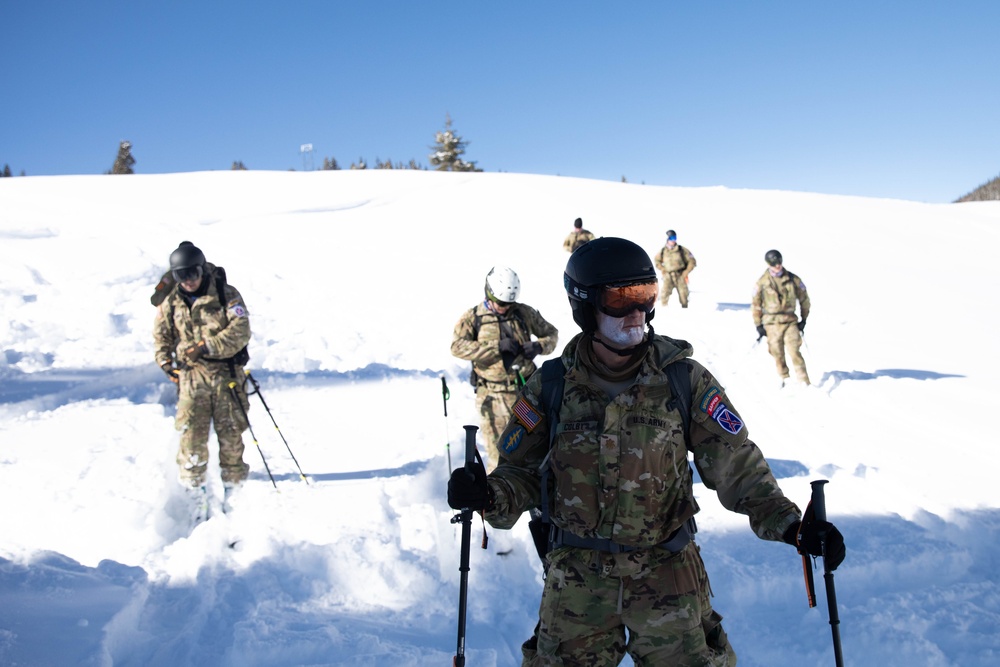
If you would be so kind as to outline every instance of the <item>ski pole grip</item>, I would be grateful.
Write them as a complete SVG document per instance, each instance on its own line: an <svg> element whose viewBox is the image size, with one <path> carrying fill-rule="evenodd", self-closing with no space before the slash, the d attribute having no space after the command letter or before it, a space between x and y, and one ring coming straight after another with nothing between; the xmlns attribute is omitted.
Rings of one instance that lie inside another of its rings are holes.
<svg viewBox="0 0 1000 667"><path fill-rule="evenodd" d="M471 474L475 463L476 445L476 432L478 431L478 427L474 425L465 425L466 435L465 464L465 469Z"/></svg>
<svg viewBox="0 0 1000 667"><path fill-rule="evenodd" d="M824 485L828 483L828 480L819 480L811 482L812 491L811 502L816 521L827 521L827 515L825 503Z"/></svg>

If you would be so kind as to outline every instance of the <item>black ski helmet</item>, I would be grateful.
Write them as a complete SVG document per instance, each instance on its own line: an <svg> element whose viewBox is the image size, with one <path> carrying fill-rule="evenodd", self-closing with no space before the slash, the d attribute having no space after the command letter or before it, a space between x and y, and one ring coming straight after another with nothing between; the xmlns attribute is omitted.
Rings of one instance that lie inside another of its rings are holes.
<svg viewBox="0 0 1000 667"><path fill-rule="evenodd" d="M576 323L587 333L595 331L597 327L594 313L600 293L600 288L607 285L625 284L656 281L657 275L649 255L638 245L628 240L614 237L601 237L591 241L574 251L567 264L564 274L564 283ZM654 317L655 309L647 313L647 322Z"/></svg>
<svg viewBox="0 0 1000 667"><path fill-rule="evenodd" d="M666 235L669 240L672 236L672 238L676 239L677 234L676 234L675 230L671 229L670 229L666 231Z"/></svg>
<svg viewBox="0 0 1000 667"><path fill-rule="evenodd" d="M198 266L204 266L206 262L203 252L190 241L183 241L179 245L170 255L170 270L177 270L191 268Z"/></svg>
<svg viewBox="0 0 1000 667"><path fill-rule="evenodd" d="M775 249L770 249L765 255L765 262L770 266L777 266L778 264L782 264L783 261L781 253Z"/></svg>

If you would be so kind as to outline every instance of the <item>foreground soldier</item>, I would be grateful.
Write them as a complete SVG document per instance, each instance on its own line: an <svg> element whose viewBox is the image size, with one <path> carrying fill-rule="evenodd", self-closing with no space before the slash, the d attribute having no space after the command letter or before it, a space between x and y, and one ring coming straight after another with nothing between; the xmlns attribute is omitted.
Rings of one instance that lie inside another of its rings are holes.
<svg viewBox="0 0 1000 667"><path fill-rule="evenodd" d="M243 359L237 356L249 342L251 335L248 314L239 291L216 277L216 267L206 261L202 251L186 240L169 256L174 285L157 308L153 329L155 361L179 388L175 427L182 432L177 458L180 479L192 500L192 518L196 523L207 518L206 470L209 456L207 445L210 427L213 423L219 444L219 462L227 503L233 490L246 479L250 467L243 461L244 445L241 434L248 428L245 412L249 405L243 386ZM230 382L234 381L242 408L236 404ZM221 283L225 294L217 293Z"/></svg>
<svg viewBox="0 0 1000 667"><path fill-rule="evenodd" d="M539 354L548 354L555 350L559 332L532 307L517 302L520 291L520 279L510 267L496 266L486 276L484 301L464 313L454 328L451 351L454 356L473 362L472 382L476 388L476 401L481 421L481 431L488 457L489 471L496 467L498 460L497 439L509 420L521 384L535 372L534 358Z"/></svg>
<svg viewBox="0 0 1000 667"><path fill-rule="evenodd" d="M583 228L582 218L576 218L574 222L574 228L564 240L563 249L571 253L584 244L595 238L594 234Z"/></svg>
<svg viewBox="0 0 1000 667"><path fill-rule="evenodd" d="M672 230L666 231L667 241L655 258L655 266L661 272L663 281L660 304L666 306L673 290L676 289L680 303L682 308L687 308L689 295L688 276L696 266L696 260L690 250L678 244L676 232Z"/></svg>
<svg viewBox="0 0 1000 667"><path fill-rule="evenodd" d="M535 647L525 643L523 665L618 665L627 651L637 665L733 666L737 659L710 601L710 586L695 538L693 517L698 511L688 459L690 451L707 488L714 489L725 508L747 515L759 538L801 545L809 554L820 555L820 532L826 531L827 563L834 569L844 558L843 538L832 524L813 520L802 523L799 509L786 498L719 381L693 358L691 345L646 330L657 300L657 279L649 256L637 245L621 238L600 238L572 255L563 276L575 320L583 330L563 349L564 390L556 412L559 423L552 444L542 371L530 379L501 438L501 465L488 476L480 465L471 476L463 468L453 472L447 489L451 507L482 510L493 527L510 529L525 510L540 505L553 523ZM687 380L688 396L673 395L674 364Z"/></svg>
<svg viewBox="0 0 1000 667"><path fill-rule="evenodd" d="M802 335L811 306L806 287L800 278L783 267L781 253L773 248L764 255L768 267L755 285L751 306L752 314L758 337L767 337L769 352L775 361L782 388L789 377L789 370L785 356L786 349L795 369L797 381L808 387L810 383L805 363L801 353ZM798 300L801 318L796 318L796 304Z"/></svg>

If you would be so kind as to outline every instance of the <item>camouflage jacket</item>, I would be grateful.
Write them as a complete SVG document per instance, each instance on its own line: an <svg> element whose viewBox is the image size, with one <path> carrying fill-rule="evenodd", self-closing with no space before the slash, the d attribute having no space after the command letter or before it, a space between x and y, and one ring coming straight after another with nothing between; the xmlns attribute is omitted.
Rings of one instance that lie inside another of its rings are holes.
<svg viewBox="0 0 1000 667"><path fill-rule="evenodd" d="M580 537L610 538L623 545L648 548L661 543L698 511L678 402L673 399L668 377L662 369L668 360L689 359L692 349L686 342L656 335L633 383L612 400L591 379L591 372L578 361L577 349L582 333L566 345L561 358L567 370L557 432L551 448L549 510L551 523ZM706 487L715 491L725 508L747 515L756 534L763 539L780 540L785 529L801 516L798 508L784 496L759 448L748 437L747 429L719 383L700 363L690 359L691 393L690 452ZM501 463L488 477L496 496L496 505L484 516L496 528L510 528L524 511L541 504L541 464L550 452L548 423L540 402L541 372L530 378L514 408L514 415L498 442Z"/></svg>
<svg viewBox="0 0 1000 667"><path fill-rule="evenodd" d="M206 344L206 356L194 364L204 370L228 371L228 365L219 362L233 356L249 343L251 333L248 312L238 290L227 283L224 296L225 308L217 292L213 265L207 264L204 280L208 281L207 292L190 303L179 292L179 288L176 284L157 308L153 330L155 361L160 366L173 360L175 354L180 368L187 365L183 351L203 340Z"/></svg>
<svg viewBox="0 0 1000 667"><path fill-rule="evenodd" d="M810 312L810 301L805 285L799 277L785 268L780 276L772 276L768 269L756 282L752 298L751 309L755 326L796 322L796 300L798 301L802 320L806 319Z"/></svg>
<svg viewBox="0 0 1000 667"><path fill-rule="evenodd" d="M665 245L656 256L654 259L654 264L661 274L678 273L689 274L696 266L696 260L690 250L678 244L671 248Z"/></svg>
<svg viewBox="0 0 1000 667"><path fill-rule="evenodd" d="M455 357L472 361L474 370L480 379L490 382L514 385L516 378L515 372L506 367L499 348L499 342L503 328L521 345L531 341L534 334L541 346L541 354L546 355L554 350L558 341L558 330L541 316L539 312L526 304L514 303L502 317L488 308L483 302L465 312L454 327L451 351ZM535 363L518 354L511 362L520 366L522 375L527 378L536 370Z"/></svg>
<svg viewBox="0 0 1000 667"><path fill-rule="evenodd" d="M568 235L564 241L563 248L567 251L571 253L581 246L595 238L595 235L586 229L580 229L579 231L575 230Z"/></svg>

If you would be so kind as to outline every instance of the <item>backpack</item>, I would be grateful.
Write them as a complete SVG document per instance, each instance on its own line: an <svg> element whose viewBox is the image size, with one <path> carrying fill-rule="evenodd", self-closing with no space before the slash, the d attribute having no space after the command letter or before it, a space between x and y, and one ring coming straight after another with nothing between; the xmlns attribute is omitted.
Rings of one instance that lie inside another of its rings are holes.
<svg viewBox="0 0 1000 667"><path fill-rule="evenodd" d="M172 290L176 283L170 269L163 274L150 298L152 306L159 306L166 298ZM225 289L227 282L225 269L220 266L216 266L213 273L219 300L225 313ZM249 359L248 345L244 347L232 357L220 360L227 362L232 376L235 377L235 366L245 366Z"/></svg>
<svg viewBox="0 0 1000 667"><path fill-rule="evenodd" d="M477 312L474 312L473 326L474 340L478 340L478 336L482 323L483 316ZM516 310L511 313L511 317L522 326L525 331L529 331L527 324L519 310ZM477 387L479 378L476 372L474 362L470 370L470 384L475 388ZM500 317L494 314L499 326L500 321ZM518 382L521 382L520 374L518 374Z"/></svg>
<svg viewBox="0 0 1000 667"><path fill-rule="evenodd" d="M559 421L559 415L565 382L565 367L560 357L543 362L541 368L542 388L539 396L541 409L549 422L549 454L554 443ZM690 428L691 396L690 363L682 359L664 366L673 395L671 405L678 403L677 408L681 415L685 444L690 452ZM541 466L541 488L542 498L541 509L532 509L528 527L539 556L543 562L549 549L549 538L551 526L548 511L548 488L551 468L548 455Z"/></svg>

